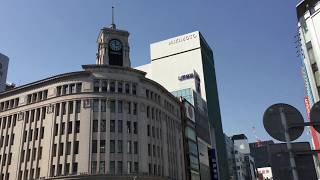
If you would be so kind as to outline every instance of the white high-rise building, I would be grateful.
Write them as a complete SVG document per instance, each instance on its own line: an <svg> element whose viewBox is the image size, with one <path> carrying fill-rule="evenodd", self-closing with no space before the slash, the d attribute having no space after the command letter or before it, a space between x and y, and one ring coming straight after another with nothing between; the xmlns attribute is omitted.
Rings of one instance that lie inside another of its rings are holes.
<svg viewBox="0 0 320 180"><path fill-rule="evenodd" d="M220 179L228 179L228 166L224 136L222 128L220 111L215 72L213 53L211 49L199 31L195 31L190 33L151 44L150 46L151 56L151 63L137 67L135 68L147 72L147 77L159 83L171 92L176 96L182 96L195 106L196 118L196 132L199 139L198 143L201 178L210 178L210 167L208 154L208 150L216 151L219 170L219 174L211 174L211 176L220 176Z"/></svg>
<svg viewBox="0 0 320 180"><path fill-rule="evenodd" d="M0 92L5 90L6 88L6 83L8 68L9 58L6 56L0 53Z"/></svg>
<svg viewBox="0 0 320 180"><path fill-rule="evenodd" d="M320 0L303 0L298 3L296 7L298 22L299 40L300 38L299 44L301 48L301 57L303 64L302 68L302 72L305 84L306 91L306 95L304 99L308 115L309 115L311 107L320 100L320 71L319 73L320 65ZM310 128L311 133L312 137L312 144L314 149L320 149L320 135L314 128ZM320 163L319 165L320 156L318 156L318 159L315 159L316 168L319 176L320 174Z"/></svg>
<svg viewBox="0 0 320 180"><path fill-rule="evenodd" d="M320 0L302 0L297 6L298 25L301 44L301 48L303 53L302 56L304 67L305 77L307 81L307 94L309 98L311 105L319 101L320 85L320 75L319 71L320 67Z"/></svg>

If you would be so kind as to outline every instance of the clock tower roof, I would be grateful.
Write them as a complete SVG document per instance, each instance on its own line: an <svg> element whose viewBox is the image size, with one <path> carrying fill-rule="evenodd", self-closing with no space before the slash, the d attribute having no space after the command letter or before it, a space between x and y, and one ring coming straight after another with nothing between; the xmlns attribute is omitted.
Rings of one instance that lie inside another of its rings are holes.
<svg viewBox="0 0 320 180"><path fill-rule="evenodd" d="M114 9L112 6L112 24L108 27L103 27L100 31L97 40L98 50L96 54L96 64L101 65L113 65L125 67L130 67L131 65L129 55L129 51L130 51L128 39L129 35L129 32L124 30L117 29L115 24L114 21Z"/></svg>

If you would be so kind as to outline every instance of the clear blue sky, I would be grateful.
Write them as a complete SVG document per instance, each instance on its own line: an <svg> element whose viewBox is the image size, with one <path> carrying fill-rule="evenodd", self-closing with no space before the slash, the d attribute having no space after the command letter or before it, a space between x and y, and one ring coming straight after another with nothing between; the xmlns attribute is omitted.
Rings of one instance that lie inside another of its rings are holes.
<svg viewBox="0 0 320 180"><path fill-rule="evenodd" d="M252 126L256 127L258 136L263 140L267 140L271 138L264 129L262 123L262 116L266 108L272 104L280 102L288 103L298 108L305 116L305 110L303 101L304 93L304 84L301 75L301 61L296 57L296 53L294 36L297 31L297 24L295 12L296 1L287 0L283 1L275 0L236 0L232 1L220 0L163 0L159 1L147 0L59 0L35 0L21 1L3 0L0 4L0 52L10 57L10 63L8 81L21 85L27 83L61 73L81 70L81 64L95 64L96 40L100 28L107 26L111 23L111 6L116 6L116 23L119 28L130 31L131 60L133 67L147 63L150 61L149 44L158 41L196 30L201 31L214 52L223 125L226 134L246 133L250 141L254 140ZM305 130L304 136L300 140L309 140Z"/></svg>

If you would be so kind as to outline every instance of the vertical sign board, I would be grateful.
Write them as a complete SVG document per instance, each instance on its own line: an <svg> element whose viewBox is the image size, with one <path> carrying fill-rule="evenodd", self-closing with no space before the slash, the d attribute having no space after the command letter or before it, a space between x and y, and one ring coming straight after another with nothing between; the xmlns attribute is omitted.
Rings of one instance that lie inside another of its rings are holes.
<svg viewBox="0 0 320 180"><path fill-rule="evenodd" d="M188 118L193 122L195 123L195 116L194 107L191 105L193 104L191 104L187 101L185 101L184 104L186 112L186 114L187 118Z"/></svg>
<svg viewBox="0 0 320 180"><path fill-rule="evenodd" d="M309 79L307 72L306 66L303 62L302 71L302 75L303 77L307 95L304 99L304 101L306 109L307 117L310 122L310 116L309 118L311 107L312 107L314 103L314 98L311 89L311 87ZM312 135L313 143L315 149L319 149L320 147L318 136L318 134L316 130L312 127L310 127L311 135ZM320 154L318 154L318 158L320 161Z"/></svg>
<svg viewBox="0 0 320 180"><path fill-rule="evenodd" d="M320 148L318 136L317 134L318 134L316 130L311 126L310 125L310 129L313 140L313 144L315 149L319 149ZM306 109L307 117L309 120L310 122L310 113L311 107L308 97L305 97L304 100L305 105ZM318 152L318 158L320 161L320 155Z"/></svg>
<svg viewBox="0 0 320 180"><path fill-rule="evenodd" d="M209 157L210 171L211 176L211 180L219 180L218 168L218 164L217 160L216 153L215 149L212 149L208 150Z"/></svg>

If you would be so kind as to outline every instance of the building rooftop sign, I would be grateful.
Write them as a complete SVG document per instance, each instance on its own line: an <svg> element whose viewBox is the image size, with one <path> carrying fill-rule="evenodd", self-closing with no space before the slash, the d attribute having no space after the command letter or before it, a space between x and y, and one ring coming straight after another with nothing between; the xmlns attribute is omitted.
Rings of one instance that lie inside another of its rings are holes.
<svg viewBox="0 0 320 180"><path fill-rule="evenodd" d="M180 53L198 48L200 48L200 31L197 31L169 39L151 44L150 46L151 54L151 60L156 60L165 57Z"/></svg>

